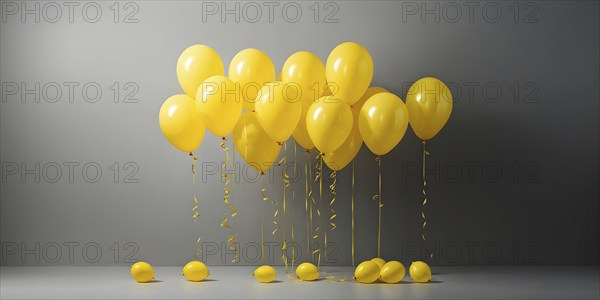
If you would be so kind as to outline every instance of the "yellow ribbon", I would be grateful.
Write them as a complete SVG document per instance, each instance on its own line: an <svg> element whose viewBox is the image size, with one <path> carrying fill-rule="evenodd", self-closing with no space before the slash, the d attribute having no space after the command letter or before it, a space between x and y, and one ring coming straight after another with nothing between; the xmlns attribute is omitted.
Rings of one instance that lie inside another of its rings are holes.
<svg viewBox="0 0 600 300"><path fill-rule="evenodd" d="M195 189L193 189L194 191L193 202L194 200L194 207L192 208L193 216L193 221L195 225L199 219L200 215L200 214L198 210L199 205L198 204L198 200L195 194ZM189 155L192 159L191 169L193 186L195 187L195 178L196 176L195 167L197 160L197 159L191 151ZM200 254L202 251L200 243L201 241L201 236L199 235L196 241L196 245L195 258L199 258Z"/></svg>
<svg viewBox="0 0 600 300"><path fill-rule="evenodd" d="M315 163L315 181L319 180L319 203L323 203L323 153L318 153L316 159L319 159ZM313 254L317 253L317 268L321 267L321 246L323 245L319 244L319 249L313 250ZM321 215L319 208L315 202L315 198L313 197L311 198L314 207L317 212L317 215L320 219ZM319 237L318 233L320 226L317 226L313 239L318 239ZM323 234L325 238L325 244L327 241L327 230L325 230ZM327 251L327 249L324 250Z"/></svg>
<svg viewBox="0 0 600 300"><path fill-rule="evenodd" d="M295 208L295 189L292 189L292 199L291 220L291 234L292 250L291 269L294 270L295 258L295 238L294 229L295 211L294 206ZM297 160L297 144L298 143L294 142L294 178L296 178L297 174L297 168L296 164ZM287 275L287 271L286 269L286 273ZM290 277L289 274L288 277Z"/></svg>
<svg viewBox="0 0 600 300"><path fill-rule="evenodd" d="M227 138L223 137L220 147L225 153L226 158L221 167L224 171L221 175L223 179L225 179L224 187L224 191L223 202L228 208L231 212L231 219L237 215L237 210L231 203L229 199L230 195L230 191L228 187L230 183L230 180L227 174L227 169L229 161L229 149L226 145L226 139ZM230 250L234 251L235 254L231 262L237 262L238 256L236 246L236 234L232 234L227 236L227 242ZM233 230L228 223L229 219L227 212L226 211L220 225L222 228L226 228L233 232Z"/></svg>
<svg viewBox="0 0 600 300"><path fill-rule="evenodd" d="M422 161L422 174L423 186L422 193L424 197L422 204L422 208L421 213L423 221L422 228L422 239L424 243L426 243L425 232L425 228L427 224L426 217L424 213L424 210L427 203L426 185L426 157L431 154L426 150L426 141L422 141L423 148ZM431 259L433 256L433 250L430 254Z"/></svg>
<svg viewBox="0 0 600 300"><path fill-rule="evenodd" d="M263 202L262 206L261 223L261 260L263 265L265 263L264 254L265 254L264 247L264 205L265 201L269 201L269 199L266 193L266 189L264 185L264 174L265 173L261 172L261 193Z"/></svg>
<svg viewBox="0 0 600 300"><path fill-rule="evenodd" d="M332 196L332 198L329 203L330 207L331 214L332 214L329 220L331 226L330 230L332 230L332 231L337 227L334 220L337 216L335 211L333 208L333 204L335 203L336 197L336 190L337 176L337 172L334 170L330 175L330 177L333 181L331 185L329 186L330 188L330 192Z"/></svg>
<svg viewBox="0 0 600 300"><path fill-rule="evenodd" d="M320 179L322 178L321 173L319 161L318 160L315 164L316 167L315 172L315 177L314 181L315 181L319 180L321 184L320 185L320 194L322 194L322 182ZM319 245L319 248L312 251L313 259L314 259L315 254L317 257L317 266L319 269L320 265L321 251L321 245ZM316 204L315 202L314 195L312 195L312 190L311 192L311 205L316 211L318 216L320 217L320 212L319 208ZM313 241L316 241L319 237L319 232L320 226L316 225L318 226L314 229L313 236ZM312 208L311 210L311 227L312 225ZM321 154L318 154L317 159L321 158Z"/></svg>
<svg viewBox="0 0 600 300"><path fill-rule="evenodd" d="M295 280L289 274L289 267L287 255L287 234L286 230L287 224L286 220L287 212L286 206L287 206L286 194L286 190L290 184L289 176L287 173L287 141L283 143L284 150L284 154L282 158L278 164L280 167L283 163L283 221L282 225L283 235L283 241L281 244L281 259L284 264L284 269L286 276L290 279ZM293 223L293 215L292 217L292 225ZM278 242L281 239L277 238ZM292 234L293 237L293 231Z"/></svg>
<svg viewBox="0 0 600 300"><path fill-rule="evenodd" d="M305 215L306 221L307 245L306 243L307 249L310 249L310 240L311 228L309 220L309 198L310 196L308 186L309 188L309 175L308 170L309 168L310 150L307 149L305 152L306 152L306 158L304 166L305 180ZM311 214L312 212L312 205L311 207Z"/></svg>
<svg viewBox="0 0 600 300"><path fill-rule="evenodd" d="M351 242L352 240L351 247L351 253L352 263L353 269L355 266L355 205L354 196L355 178L354 159L352 162L352 171L351 192L351 215L352 213L351 220L351 235L352 233Z"/></svg>
<svg viewBox="0 0 600 300"><path fill-rule="evenodd" d="M381 223L382 223L381 219L382 207L383 207L382 200L382 186L381 165L381 158L380 156L376 156L375 160L377 161L378 165L378 194L374 196L373 195L373 200L379 201L378 202L378 230L377 249L378 257L381 257L381 252L380 254L381 246Z"/></svg>

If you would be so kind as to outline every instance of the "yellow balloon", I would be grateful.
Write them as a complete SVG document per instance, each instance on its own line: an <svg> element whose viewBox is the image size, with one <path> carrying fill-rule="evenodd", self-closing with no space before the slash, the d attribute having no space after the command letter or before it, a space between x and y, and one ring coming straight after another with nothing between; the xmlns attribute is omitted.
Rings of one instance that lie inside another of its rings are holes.
<svg viewBox="0 0 600 300"><path fill-rule="evenodd" d="M365 261L360 263L355 270L354 278L361 283L369 284L375 282L378 278L380 274L380 268L375 262L371 261Z"/></svg>
<svg viewBox="0 0 600 300"><path fill-rule="evenodd" d="M208 277L210 275L209 272L208 267L203 263L199 261L191 261L184 266L182 273L186 278L187 280L196 282L201 281Z"/></svg>
<svg viewBox="0 0 600 300"><path fill-rule="evenodd" d="M221 59L217 52L205 45L193 45L184 50L181 54L177 62L177 77L181 87L188 96L195 97L200 84L209 77L216 75L224 75L224 67Z"/></svg>
<svg viewBox="0 0 600 300"><path fill-rule="evenodd" d="M292 134L295 140L303 149L308 150L314 148L314 144L311 139L308 133L306 125L306 118L308 110L310 106L306 107L303 104L300 120L296 128Z"/></svg>
<svg viewBox="0 0 600 300"><path fill-rule="evenodd" d="M182 151L188 153L193 152L202 142L205 132L205 127L198 114L194 103L194 99L186 95L180 94L169 97L162 105L159 114L159 122L161 130L167 139L173 146Z"/></svg>
<svg viewBox="0 0 600 300"><path fill-rule="evenodd" d="M381 269L386 263L387 262L383 259L378 257L376 258L371 259L371 261L375 262Z"/></svg>
<svg viewBox="0 0 600 300"><path fill-rule="evenodd" d="M354 124L352 130L352 131L348 137L340 147L336 149L333 153L324 155L323 159L326 164L331 170L338 171L342 169L350 163L359 152L363 142L360 132L358 128L358 124Z"/></svg>
<svg viewBox="0 0 600 300"><path fill-rule="evenodd" d="M321 153L330 154L340 147L351 133L353 125L353 119L350 107L344 102L331 96L327 96L318 99L317 102L311 105L307 113L306 120L307 130L309 135L315 146Z"/></svg>
<svg viewBox="0 0 600 300"><path fill-rule="evenodd" d="M154 271L151 265L145 262L138 262L134 264L133 264L130 270L130 273L133 278L139 283L144 283L152 281L154 278Z"/></svg>
<svg viewBox="0 0 600 300"><path fill-rule="evenodd" d="M381 269L380 274L380 280L387 283L398 283L404 278L405 274L405 267L400 262L396 261L392 261L385 263Z"/></svg>
<svg viewBox="0 0 600 300"><path fill-rule="evenodd" d="M332 91L333 95L351 105L357 102L365 92L370 85L373 75L373 62L368 50L359 44L354 42L345 42L334 48L329 55L326 64L326 77Z"/></svg>
<svg viewBox="0 0 600 300"><path fill-rule="evenodd" d="M260 50L252 48L248 48L241 51L236 54L231 61L229 66L228 77L232 80L240 85L244 108L251 111L254 110L254 104L260 89L265 83L274 81L276 73L273 63L269 57L265 53Z"/></svg>
<svg viewBox="0 0 600 300"><path fill-rule="evenodd" d="M428 282L432 279L432 275L430 267L424 262L422 261L416 261L411 264L409 271L411 277L415 282L424 283Z"/></svg>
<svg viewBox="0 0 600 300"><path fill-rule="evenodd" d="M224 76L219 75L210 77L201 84L196 95L196 107L201 119L208 129L214 134L219 137L226 137L232 130L236 124L241 114L242 108L242 102L240 96L240 91L239 87L236 83Z"/></svg>
<svg viewBox="0 0 600 300"><path fill-rule="evenodd" d="M428 77L417 80L411 87L407 93L406 102L410 119L410 123L411 127L415 133L421 140L426 141L432 138L444 127L448 120L452 111L453 101L450 89L439 79L431 77Z"/></svg>
<svg viewBox="0 0 600 300"><path fill-rule="evenodd" d="M308 150L314 147L306 128L306 115L310 106L314 103L316 99L320 98L324 92L326 84L325 67L321 59L312 53L305 51L300 51L291 55L284 64L280 74L281 80L287 84L291 84L297 87L301 92L302 111L300 120L293 134L295 140L303 148Z"/></svg>
<svg viewBox="0 0 600 300"><path fill-rule="evenodd" d="M393 149L400 141L404 135L408 126L409 118L406 106L402 100L394 94L387 92L383 92L374 95L367 100L361 109L359 117L359 129L365 143L372 152L377 155L384 155Z"/></svg>
<svg viewBox="0 0 600 300"><path fill-rule="evenodd" d="M386 88L374 86L376 87L369 87L358 101L352 105L351 104L351 109L353 114L354 120L356 123L354 124L358 124L358 120L360 112L361 109L365 102L372 96L379 93L384 92L389 92L385 89Z"/></svg>
<svg viewBox="0 0 600 300"><path fill-rule="evenodd" d="M266 265L264 265L259 267L254 271L253 275L259 282L264 283L269 283L275 280L276 276L276 272L274 268L270 266Z"/></svg>
<svg viewBox="0 0 600 300"><path fill-rule="evenodd" d="M240 155L250 166L263 173L267 171L271 165L275 162L280 151L281 146L266 133L259 123L255 112L247 111L242 116L235 127L232 133L233 142L237 151Z"/></svg>
<svg viewBox="0 0 600 300"><path fill-rule="evenodd" d="M327 83L325 86L325 87L322 92L321 97L328 96L332 96L333 94L331 90L331 88L329 84Z"/></svg>
<svg viewBox="0 0 600 300"><path fill-rule="evenodd" d="M259 92L255 105L255 109L257 117L261 125L268 135L278 142L285 142L291 135L299 122L302 111L302 105L299 98L299 90L294 86L279 81L275 81L264 85Z"/></svg>
<svg viewBox="0 0 600 300"><path fill-rule="evenodd" d="M307 51L301 51L293 54L287 59L283 66L281 74L281 79L284 83L297 86L297 88L302 92L300 96L303 106L310 107L322 94L326 85L325 67L319 57Z"/></svg>
<svg viewBox="0 0 600 300"><path fill-rule="evenodd" d="M319 270L314 264L306 262L301 264L297 267L296 272L297 277L303 281L312 281L318 279L319 275Z"/></svg>

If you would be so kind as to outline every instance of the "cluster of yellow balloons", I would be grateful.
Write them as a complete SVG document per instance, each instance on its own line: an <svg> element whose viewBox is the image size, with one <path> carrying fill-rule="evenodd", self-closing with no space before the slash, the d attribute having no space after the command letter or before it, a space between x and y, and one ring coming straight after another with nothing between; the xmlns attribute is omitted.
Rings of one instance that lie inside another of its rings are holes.
<svg viewBox="0 0 600 300"><path fill-rule="evenodd" d="M329 55L325 64L313 53L302 51L292 54L285 62L277 81L274 64L265 53L257 49L245 49L237 53L230 62L226 78L223 63L217 52L205 45L194 45L184 50L177 62L177 77L185 94L176 95L167 99L160 109L159 118L160 127L169 142L178 149L185 152L192 152L201 144L206 128L218 137L226 138L230 134L239 153L249 165L264 173L277 158L282 144L292 136L300 146L307 150L316 147L323 155L325 163L333 170L338 171L348 165L358 153L363 142L375 155L383 155L391 151L401 140L410 124L417 136L424 141L429 140L439 132L448 120L452 109L452 96L447 86L440 80L430 77L423 78L413 83L406 96L406 105L399 97L380 87L369 87L373 77L373 62L368 50L356 42L345 42L335 47Z"/></svg>
<svg viewBox="0 0 600 300"><path fill-rule="evenodd" d="M198 282L202 281L207 278L210 274L207 266L203 263L199 261L191 261L184 266L182 271L182 275L185 276L188 281ZM130 273L133 279L140 283L145 283L153 281L155 275L154 270L150 264L146 262L141 261L133 264L130 270Z"/></svg>
<svg viewBox="0 0 600 300"><path fill-rule="evenodd" d="M355 270L355 274L354 277L358 282L368 284L373 283L380 279L381 282L393 284L400 282L405 276L406 271L404 265L397 261L391 261L387 262L381 258L374 258L370 260L360 263ZM431 271L429 267L425 262L420 261L416 261L411 264L409 271L411 277L415 282L424 283L431 281Z"/></svg>

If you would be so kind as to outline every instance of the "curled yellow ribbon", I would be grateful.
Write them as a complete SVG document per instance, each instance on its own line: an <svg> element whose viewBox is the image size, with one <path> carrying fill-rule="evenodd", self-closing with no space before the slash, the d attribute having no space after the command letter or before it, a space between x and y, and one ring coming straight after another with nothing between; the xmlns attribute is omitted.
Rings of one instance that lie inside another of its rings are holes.
<svg viewBox="0 0 600 300"><path fill-rule="evenodd" d="M314 181L319 181L319 197L320 203L322 200L322 154L320 153L316 156L317 161L315 163L315 177ZM312 254L317 256L317 267L320 268L321 254L321 246L319 243L319 248L313 250ZM316 211L318 217L321 217L319 207L316 205L314 197L311 197L312 204ZM314 231L313 240L317 240L319 237L319 232L320 226L317 226ZM326 238L326 230L324 233Z"/></svg>
<svg viewBox="0 0 600 300"><path fill-rule="evenodd" d="M425 216L424 212L427 202L426 185L427 187L426 178L426 157L431 154L426 150L426 141L422 141L423 148L422 161L422 174L423 186L422 193L424 198L422 204L422 208L421 213L423 221L422 228L422 239L424 243L426 242L425 233L425 228L427 224L426 216ZM433 250L430 254L431 259L433 256Z"/></svg>
<svg viewBox="0 0 600 300"><path fill-rule="evenodd" d="M261 192L263 203L262 207L261 226L261 258L263 265L265 261L264 256L265 251L264 250L264 204L266 201L270 201L270 200L267 194L267 191L264 184L264 177L265 173L261 172Z"/></svg>
<svg viewBox="0 0 600 300"><path fill-rule="evenodd" d="M229 199L230 195L230 191L228 187L230 183L230 180L227 174L227 169L229 162L229 149L226 145L226 138L223 138L220 144L220 148L225 152L225 160L221 166L223 171L221 175L225 181L224 186L224 192L223 201L226 206L231 212L231 219L237 215L237 210L232 204ZM234 251L235 254L231 261L232 262L236 262L238 258L236 246L236 234L231 234L227 236L227 243L230 250ZM226 228L233 232L233 230L228 223L229 219L227 212L225 211L223 219L220 224L221 228Z"/></svg>
<svg viewBox="0 0 600 300"><path fill-rule="evenodd" d="M378 164L378 194L374 196L373 195L373 200L379 201L378 202L378 228L377 249L378 257L381 257L381 226L382 220L381 222L382 208L383 207L382 200L382 187L381 164L381 158L378 154L378 156L374 157Z"/></svg>
<svg viewBox="0 0 600 300"><path fill-rule="evenodd" d="M310 155L310 150L307 149L305 152L306 152L306 158L304 166L305 180L305 208L306 230L306 239L307 237L306 249L310 249L310 240L311 228L309 220L309 196L310 198L309 189L309 175L308 170ZM311 207L311 213L312 211L312 205Z"/></svg>
<svg viewBox="0 0 600 300"><path fill-rule="evenodd" d="M193 221L195 225L199 219L200 215L199 210L198 212L199 205L198 200L195 194L195 188L194 191L194 195L193 197L194 205L192 209L193 215ZM197 160L197 159L191 151L189 155L192 159L191 167L192 177L193 186L195 187L195 178L196 176L195 167ZM201 236L199 235L196 241L195 258L199 258L200 255L202 251L200 241L201 243Z"/></svg>
<svg viewBox="0 0 600 300"><path fill-rule="evenodd" d="M330 174L330 177L333 181L331 185L329 186L330 188L330 192L332 196L332 198L329 203L330 207L331 214L332 214L329 219L330 224L331 228L330 228L332 231L337 227L334 220L337 216L335 211L333 207L334 202L335 204L336 196L336 189L337 177L337 173L338 172L334 171Z"/></svg>
<svg viewBox="0 0 600 300"><path fill-rule="evenodd" d="M286 233L287 221L286 223L287 209L286 190L290 184L289 176L287 173L287 141L283 143L284 150L284 154L282 158L278 163L279 166L283 165L283 224L282 228L283 232L283 241L281 244L281 259L284 265L284 269L286 276L290 279L294 279L289 274L289 267L287 255L287 231ZM278 242L281 239L277 238ZM293 237L293 231L292 234Z"/></svg>
<svg viewBox="0 0 600 300"><path fill-rule="evenodd" d="M355 266L355 205L354 194L355 182L355 178L354 159L352 162L352 170L351 191L351 236L352 234L351 241L351 253L352 263L353 269Z"/></svg>

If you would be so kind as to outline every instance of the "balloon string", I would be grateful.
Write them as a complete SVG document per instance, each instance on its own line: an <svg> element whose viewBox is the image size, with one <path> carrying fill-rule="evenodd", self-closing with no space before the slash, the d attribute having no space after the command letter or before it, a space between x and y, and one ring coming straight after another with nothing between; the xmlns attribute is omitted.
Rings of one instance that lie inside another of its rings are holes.
<svg viewBox="0 0 600 300"><path fill-rule="evenodd" d="M197 224L198 220L199 220L200 214L198 210L199 206L198 200L196 196L195 189L196 188L193 188L193 197L194 205L192 209L193 215L193 220L194 224ZM191 167L193 187L196 187L195 186L195 178L196 176L195 167L197 160L197 159L191 151L188 155L192 158L192 162ZM202 251L200 241L201 243L201 236L199 235L196 241L195 252L195 258L199 258L200 255Z"/></svg>
<svg viewBox="0 0 600 300"><path fill-rule="evenodd" d="M426 141L422 141L423 148L422 161L422 174L423 186L422 193L424 198L422 204L422 208L421 213L423 221L422 228L422 239L424 243L426 243L425 232L425 228L427 224L426 216L425 216L424 212L427 202L426 185L427 187L426 178L426 157L431 154L427 151L426 146ZM430 254L430 257L433 258L433 250Z"/></svg>
<svg viewBox="0 0 600 300"><path fill-rule="evenodd" d="M305 208L306 230L306 234L307 242L306 244L307 248L305 249L310 249L310 237L311 229L310 231L309 212L309 198L310 196L308 188L309 183L309 179L308 168L310 156L310 150L306 150L306 154L307 158L305 161L304 167L305 179ZM311 208L311 213L312 211L312 206Z"/></svg>
<svg viewBox="0 0 600 300"><path fill-rule="evenodd" d="M376 156L375 160L377 161L378 165L378 194L372 197L374 198L372 199L378 201L378 228L377 249L378 257L382 257L380 252L381 248L381 216L383 204L382 203L382 186L381 165L381 158L380 156Z"/></svg>
<svg viewBox="0 0 600 300"><path fill-rule="evenodd" d="M351 220L351 235L352 233L351 242L351 253L352 263L353 269L355 266L355 205L354 194L355 182L355 178L354 159L352 162L352 171L351 192L351 215L352 213Z"/></svg>
<svg viewBox="0 0 600 300"><path fill-rule="evenodd" d="M295 209L295 189L292 188L292 201L291 206L292 204L291 213L291 233L292 253L291 266L292 270L294 269L295 257L295 235L294 231ZM294 178L297 178L297 167L296 163L297 159L297 144L294 140L294 160L293 162Z"/></svg>
<svg viewBox="0 0 600 300"><path fill-rule="evenodd" d="M320 166L319 161L315 161L315 177L314 181L315 181L319 180L320 184L320 193L322 199L322 180L321 182L322 175ZM322 245L318 244L318 249L314 249L312 253L317 256L317 265L318 269L320 267L321 255L321 246ZM319 237L319 231L320 227L318 224L314 230L313 241L317 241ZM313 195L311 198L312 204L312 205L315 209L317 213L317 216L320 217L320 212L319 207L316 205L315 200ZM321 158L321 154L317 154L319 155L314 159L319 159Z"/></svg>
<svg viewBox="0 0 600 300"><path fill-rule="evenodd" d="M294 280L294 278L289 275L289 267L287 255L287 233L286 229L287 225L287 208L286 191L290 184L289 177L287 173L287 141L283 143L284 152L283 157L279 163L279 165L283 165L283 220L282 225L283 237L283 241L281 244L281 259L284 264L284 269L286 276L290 279Z"/></svg>
<svg viewBox="0 0 600 300"><path fill-rule="evenodd" d="M224 187L224 192L223 201L226 206L231 210L231 219L237 215L237 210L231 203L229 199L230 195L230 191L228 187L230 183L230 180L227 174L228 170L227 169L229 162L229 149L226 145L226 139L227 138L223 137L220 147L225 153L225 160L221 166L222 172L221 177L225 180ZM227 236L227 243L230 250L234 251L235 254L231 261L232 262L236 262L238 258L236 246L236 234L232 234ZM220 226L229 230L234 231L228 223L229 219L227 212L226 211L222 220Z"/></svg>
<svg viewBox="0 0 600 300"><path fill-rule="evenodd" d="M264 203L269 200L269 199L266 193L266 189L264 186L264 174L265 173L261 172L261 192L263 203L262 201L261 224L261 260L263 265L265 262L265 255L264 244L265 246L264 237L264 213L265 207Z"/></svg>
<svg viewBox="0 0 600 300"><path fill-rule="evenodd" d="M330 177L333 181L331 185L329 186L332 197L329 204L331 213L331 215L330 220L329 218L331 228L329 229L332 231L337 227L334 220L337 216L333 206L336 200L336 190L337 176L337 172L334 170L330 175Z"/></svg>
<svg viewBox="0 0 600 300"><path fill-rule="evenodd" d="M323 158L324 154L320 152L319 163L319 171L320 175L319 180L319 201L320 205L323 205ZM323 230L324 240L323 244L324 254L324 258L327 258L327 241L328 243L327 236L327 230Z"/></svg>

